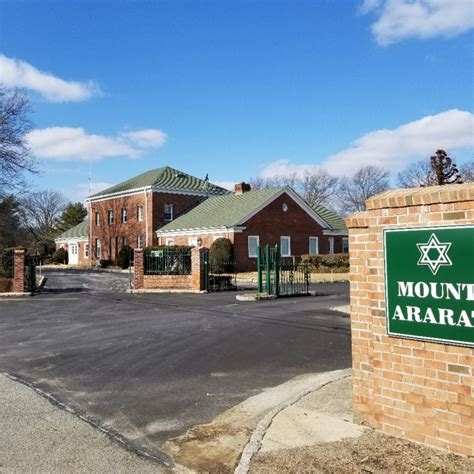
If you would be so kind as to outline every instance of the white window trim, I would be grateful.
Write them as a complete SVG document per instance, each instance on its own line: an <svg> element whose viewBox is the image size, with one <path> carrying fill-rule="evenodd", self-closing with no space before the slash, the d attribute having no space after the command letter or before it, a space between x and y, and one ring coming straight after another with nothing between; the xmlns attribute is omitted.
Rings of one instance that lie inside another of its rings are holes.
<svg viewBox="0 0 474 474"><path fill-rule="evenodd" d="M289 236L280 236L280 253L282 257L289 257L292 255L291 252L291 237ZM283 239L287 239L288 243L288 254L283 254L282 250L283 248L283 247L282 243Z"/></svg>
<svg viewBox="0 0 474 474"><path fill-rule="evenodd" d="M346 242L347 250L347 252L345 252L346 253L348 253L349 249L349 238L347 237L343 237L342 240L342 249L341 249L344 254L344 251L344 246L345 248L344 242Z"/></svg>
<svg viewBox="0 0 474 474"><path fill-rule="evenodd" d="M172 239L168 238L167 240L166 238L166 246L173 246L174 244L174 239Z"/></svg>
<svg viewBox="0 0 474 474"><path fill-rule="evenodd" d="M309 239L309 245L308 250L310 255L318 255L319 253L319 237L315 236L310 236ZM314 239L316 240L316 253L312 254L311 251L311 240Z"/></svg>
<svg viewBox="0 0 474 474"><path fill-rule="evenodd" d="M99 258L102 256L101 253L101 243L100 239L96 239L96 257Z"/></svg>
<svg viewBox="0 0 474 474"><path fill-rule="evenodd" d="M137 220L138 222L142 222L143 220L143 207L142 205L138 205L137 208Z"/></svg>
<svg viewBox="0 0 474 474"><path fill-rule="evenodd" d="M169 222L173 221L174 217L174 205L172 204L165 203L164 206L164 220L165 222ZM170 211L170 213L169 213L171 217L169 218L165 218L167 207Z"/></svg>
<svg viewBox="0 0 474 474"><path fill-rule="evenodd" d="M112 210L108 210L107 216L109 225L113 225L114 223L114 211Z"/></svg>
<svg viewBox="0 0 474 474"><path fill-rule="evenodd" d="M100 214L97 210L95 213L95 224L98 228L100 225Z"/></svg>
<svg viewBox="0 0 474 474"><path fill-rule="evenodd" d="M143 236L141 235L137 235L136 244L137 244L137 248L139 249L143 248Z"/></svg>
<svg viewBox="0 0 474 474"><path fill-rule="evenodd" d="M259 239L259 235L249 235L248 238L248 257L251 258L257 258L258 256L258 248L260 244ZM252 238L257 240L256 251L256 252L254 255L250 253L250 239L252 239Z"/></svg>
<svg viewBox="0 0 474 474"><path fill-rule="evenodd" d="M199 245L197 243L198 238L196 237L188 237L188 246L195 246ZM171 240L170 238L169 240Z"/></svg>
<svg viewBox="0 0 474 474"><path fill-rule="evenodd" d="M329 254L334 254L335 247L334 249L335 242L334 237L328 237L329 245L328 243L329 247L328 250Z"/></svg>
<svg viewBox="0 0 474 474"><path fill-rule="evenodd" d="M121 217L122 223L127 223L128 221L128 212L127 208L122 208L121 211Z"/></svg>
<svg viewBox="0 0 474 474"><path fill-rule="evenodd" d="M89 243L84 243L84 258L89 258Z"/></svg>

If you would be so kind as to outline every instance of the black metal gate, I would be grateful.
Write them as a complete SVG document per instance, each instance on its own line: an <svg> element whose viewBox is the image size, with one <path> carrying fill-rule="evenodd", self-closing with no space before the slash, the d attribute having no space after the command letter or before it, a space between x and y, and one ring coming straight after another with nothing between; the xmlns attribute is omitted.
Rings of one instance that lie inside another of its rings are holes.
<svg viewBox="0 0 474 474"><path fill-rule="evenodd" d="M31 293L36 290L36 263L33 257L25 256L25 291Z"/></svg>
<svg viewBox="0 0 474 474"><path fill-rule="evenodd" d="M236 265L234 261L220 261L210 258L208 250L204 255L204 270L205 290L209 292L232 291L237 290Z"/></svg>
<svg viewBox="0 0 474 474"><path fill-rule="evenodd" d="M309 267L308 263L298 263L294 257L282 257L279 253L278 245L271 247L267 244L264 248L258 248L257 256L258 282L258 290L278 297L283 296L309 295L311 281Z"/></svg>

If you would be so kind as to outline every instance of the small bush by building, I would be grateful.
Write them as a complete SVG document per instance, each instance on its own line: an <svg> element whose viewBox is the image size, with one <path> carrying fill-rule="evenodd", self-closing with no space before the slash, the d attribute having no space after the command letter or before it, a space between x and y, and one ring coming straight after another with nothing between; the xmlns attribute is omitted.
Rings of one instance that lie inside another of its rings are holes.
<svg viewBox="0 0 474 474"><path fill-rule="evenodd" d="M341 273L345 273L349 272L349 258L348 254L320 254L316 255L302 255L301 260L302 263L309 263L312 272L319 273L328 273L332 272Z"/></svg>
<svg viewBox="0 0 474 474"><path fill-rule="evenodd" d="M51 259L52 263L59 264L67 264L68 262L68 252L63 248L58 248L53 254Z"/></svg>
<svg viewBox="0 0 474 474"><path fill-rule="evenodd" d="M117 257L117 264L121 269L125 269L129 267L131 263L131 260L133 252L131 248L129 246L125 246L120 249L120 250Z"/></svg>

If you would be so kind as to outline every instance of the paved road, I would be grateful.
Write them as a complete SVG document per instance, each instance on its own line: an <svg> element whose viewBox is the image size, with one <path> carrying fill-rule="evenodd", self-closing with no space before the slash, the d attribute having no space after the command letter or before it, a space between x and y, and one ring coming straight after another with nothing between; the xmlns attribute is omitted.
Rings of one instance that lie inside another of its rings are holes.
<svg viewBox="0 0 474 474"><path fill-rule="evenodd" d="M159 446L169 438L181 434L194 425L208 422L220 413L266 387L277 385L299 374L346 368L351 366L349 319L328 309L348 302L348 284L317 284L317 290L322 296L296 298L262 302L236 302L234 293L190 295L156 294L129 295L123 292L128 284L128 274L48 271L48 290L31 298L0 299L0 371L11 373L31 382L84 415L152 454L160 455Z"/></svg>

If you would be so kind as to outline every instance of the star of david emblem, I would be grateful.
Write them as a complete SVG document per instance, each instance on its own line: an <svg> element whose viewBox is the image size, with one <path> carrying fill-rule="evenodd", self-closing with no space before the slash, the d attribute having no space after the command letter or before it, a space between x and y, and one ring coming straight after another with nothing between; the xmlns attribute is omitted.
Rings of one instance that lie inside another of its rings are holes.
<svg viewBox="0 0 474 474"><path fill-rule="evenodd" d="M448 255L448 251L453 243L440 243L435 234L432 233L427 243L421 244L416 244L421 253L421 255L416 265L425 265L429 267L434 276L435 276L441 266L452 266L452 262ZM437 253L437 257L435 259L432 253ZM432 251L430 257L430 251Z"/></svg>

